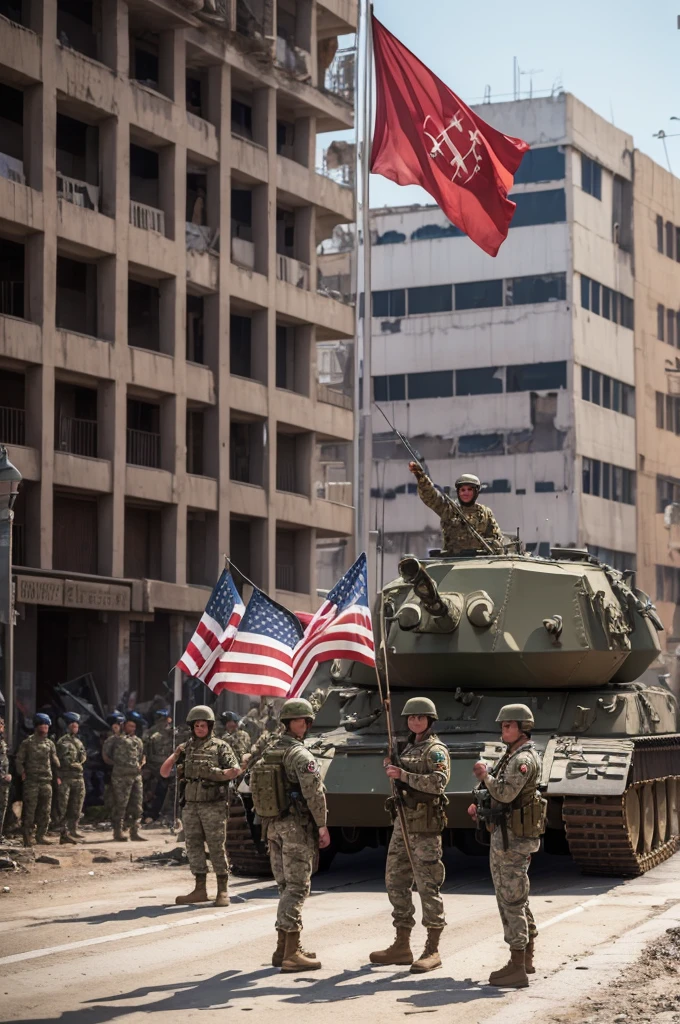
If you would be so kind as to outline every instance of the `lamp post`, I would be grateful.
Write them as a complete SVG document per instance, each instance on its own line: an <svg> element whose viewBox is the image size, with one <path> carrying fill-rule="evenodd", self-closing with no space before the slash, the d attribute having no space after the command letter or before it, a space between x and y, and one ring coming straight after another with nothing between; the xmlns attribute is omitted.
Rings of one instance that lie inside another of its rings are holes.
<svg viewBox="0 0 680 1024"><path fill-rule="evenodd" d="M14 515L13 509L22 477L18 469L10 462L6 446L0 446L0 620L3 624L4 633L2 654L8 742L13 744L14 714L13 645L14 609L12 582L12 527Z"/></svg>

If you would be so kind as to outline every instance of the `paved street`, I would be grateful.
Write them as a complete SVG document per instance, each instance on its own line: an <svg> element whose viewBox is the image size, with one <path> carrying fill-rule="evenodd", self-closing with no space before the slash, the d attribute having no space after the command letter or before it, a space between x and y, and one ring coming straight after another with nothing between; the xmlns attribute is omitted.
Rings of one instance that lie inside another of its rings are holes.
<svg viewBox="0 0 680 1024"><path fill-rule="evenodd" d="M482 984L491 969L505 962L498 917L485 861L451 853L447 861L446 907L449 924L442 942L444 969L417 978L404 969L369 967L368 952L391 941L389 906L382 885L382 857L374 850L351 858L337 858L330 872L316 877L305 915L305 943L322 957L321 972L282 976L269 963L274 941L275 889L265 880L233 878L230 908L173 906L174 895L187 889L191 878L186 868L132 868L117 874L97 864L95 876L80 868L73 882L58 869L36 864L29 892L3 894L0 951L2 1019L67 1024L103 1024L114 1021L222 1020L225 1010L275 1014L278 1021L316 1022L327 1007L343 1022L371 1020L375 1024L426 1011L435 1019L476 1024L527 1005L546 1004L537 994L549 992L553 974L565 989L565 973L579 960L680 902L680 861L678 857L640 879L629 882L581 877L568 860L540 855L533 864L533 908L539 924L538 973L528 993L504 993ZM566 990L588 976L575 970ZM418 927L415 944L421 946L425 933Z"/></svg>

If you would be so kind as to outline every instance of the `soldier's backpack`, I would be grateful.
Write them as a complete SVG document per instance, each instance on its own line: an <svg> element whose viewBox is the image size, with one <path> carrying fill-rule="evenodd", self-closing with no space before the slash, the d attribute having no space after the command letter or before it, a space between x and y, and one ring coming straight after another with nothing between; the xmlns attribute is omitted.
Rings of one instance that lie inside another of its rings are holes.
<svg viewBox="0 0 680 1024"><path fill-rule="evenodd" d="M252 769L250 781L252 799L255 811L260 818L275 818L290 808L290 794L283 762L285 748L275 748L267 751L260 762Z"/></svg>

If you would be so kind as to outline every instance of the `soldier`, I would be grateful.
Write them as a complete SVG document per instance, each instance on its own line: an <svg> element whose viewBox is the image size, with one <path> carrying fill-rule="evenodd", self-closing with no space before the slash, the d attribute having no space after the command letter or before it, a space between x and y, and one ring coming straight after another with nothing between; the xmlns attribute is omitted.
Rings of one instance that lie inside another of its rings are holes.
<svg viewBox="0 0 680 1024"><path fill-rule="evenodd" d="M445 871L442 859L442 832L446 824L446 789L450 776L450 761L447 747L432 730L438 715L434 704L429 698L417 697L407 700L402 712L407 721L409 739L399 759L401 767L384 761L389 780L395 780L404 809L410 852L405 843L400 820L396 813L395 796L388 799L387 808L392 814L394 825L389 847L386 868L386 887L393 910L396 939L389 948L369 954L373 964L411 964L411 973L423 973L441 967L439 939L446 922L440 890L445 878ZM410 946L410 935L415 923L414 908L411 892L415 872L415 884L422 902L422 923L427 929L427 940L423 953L415 962Z"/></svg>
<svg viewBox="0 0 680 1024"><path fill-rule="evenodd" d="M259 760L264 751L275 742L276 739L284 734L284 725L275 716L272 708L264 724L264 729L245 756L245 761L252 761Z"/></svg>
<svg viewBox="0 0 680 1024"><path fill-rule="evenodd" d="M146 763L143 773L143 780L145 784L145 803L148 815L154 822L160 815L168 788L168 781L160 775L160 770L163 763L173 751L173 724L169 709L165 708L155 712L156 722L153 728L147 735L144 742Z"/></svg>
<svg viewBox="0 0 680 1024"><path fill-rule="evenodd" d="M472 474L464 473L455 481L458 503L454 502L439 490L416 462L409 462L409 468L418 481L418 493L422 501L440 517L443 539L443 555L473 554L482 546L463 520L467 521L481 537L485 539L494 552L504 551L504 538L491 509L476 502L482 485L479 478Z"/></svg>
<svg viewBox="0 0 680 1024"><path fill-rule="evenodd" d="M510 960L503 968L490 974L490 985L506 987L527 987L528 975L536 972L533 964L534 944L537 930L528 902L530 886L528 876L531 855L538 850L541 836L545 828L546 802L538 792L541 766L539 755L530 736L535 722L531 710L524 704L502 706L496 721L501 723L503 741L506 745L506 751L491 772L483 761L476 762L473 770L476 777L491 795L491 810L486 827L491 831L490 866L506 943L510 946ZM476 819L477 808L473 803L467 811Z"/></svg>
<svg viewBox="0 0 680 1024"><path fill-rule="evenodd" d="M7 743L5 737L5 723L4 714L0 714L0 841L3 837L4 821L9 801L12 778L9 768L9 760Z"/></svg>
<svg viewBox="0 0 680 1024"><path fill-rule="evenodd" d="M306 699L288 699L281 708L280 719L286 731L265 752L260 763L252 770L251 783L254 806L263 823L262 833L268 844L272 870L280 895L276 923L278 942L272 958L272 966L280 966L283 973L320 969L321 965L313 953L304 952L300 944L302 907L310 891L312 873L318 850L330 846L330 836L326 826L327 812L325 793L318 766L304 742L304 738L315 717L311 704Z"/></svg>
<svg viewBox="0 0 680 1024"><path fill-rule="evenodd" d="M114 841L127 841L127 837L124 833L124 824L130 823L130 838L135 841L146 841L139 831L143 806L143 792L141 770L145 762L143 741L136 733L136 716L140 717L137 712L127 712L122 735L109 737L105 743L102 752L104 761L113 766L111 781L113 810L112 815L113 834Z"/></svg>
<svg viewBox="0 0 680 1024"><path fill-rule="evenodd" d="M54 743L47 736L52 723L48 715L38 712L34 717L34 733L21 743L16 758L16 767L23 781L23 796L22 829L24 846L41 845L51 845L51 841L46 838L52 799L52 786L53 770L61 768ZM34 823L37 829L35 840L33 836ZM61 779L57 776L57 784L60 785Z"/></svg>
<svg viewBox="0 0 680 1024"><path fill-rule="evenodd" d="M230 745L240 765L245 755L250 752L251 746L251 742L250 737L247 731L239 726L240 720L239 715L231 711L226 711L221 713L220 717L223 725L223 730L221 738Z"/></svg>
<svg viewBox="0 0 680 1024"><path fill-rule="evenodd" d="M222 740L212 735L215 722L214 712L209 706L199 705L188 711L187 722L191 728L192 736L186 743L180 744L160 768L161 776L168 778L175 764L181 772L184 790L182 820L190 869L196 878L194 888L188 895L176 897L175 903L181 905L209 901L206 887L207 871L205 848L207 842L212 865L217 877L217 894L213 905L223 907L229 906L228 885L228 864L226 854L226 843L228 782L240 775L241 769L230 746Z"/></svg>
<svg viewBox="0 0 680 1024"><path fill-rule="evenodd" d="M61 767L61 785L58 792L58 810L61 832L60 843L64 844L71 843L75 844L77 840L86 838L77 829L85 798L85 787L83 766L87 759L86 751L82 741L78 738L80 715L74 712L67 712L62 717L67 726L67 731L57 742L57 754Z"/></svg>

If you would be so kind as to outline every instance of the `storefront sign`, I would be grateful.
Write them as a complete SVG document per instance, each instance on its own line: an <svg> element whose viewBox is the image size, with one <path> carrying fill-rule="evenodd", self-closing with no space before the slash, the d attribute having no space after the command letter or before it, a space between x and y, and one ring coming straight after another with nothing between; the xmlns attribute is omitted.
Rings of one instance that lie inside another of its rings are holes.
<svg viewBox="0 0 680 1024"><path fill-rule="evenodd" d="M21 603L56 606L92 610L123 612L129 611L131 607L131 589L125 586L106 583L84 582L57 579L46 577L16 576L16 602Z"/></svg>
<svg viewBox="0 0 680 1024"><path fill-rule="evenodd" d="M52 578L16 576L16 602L34 604L63 606L64 584L62 580Z"/></svg>

